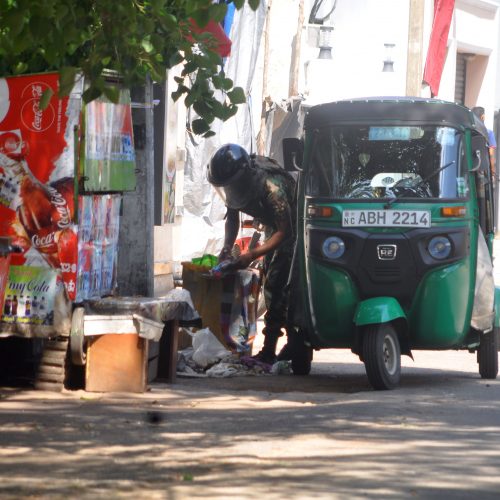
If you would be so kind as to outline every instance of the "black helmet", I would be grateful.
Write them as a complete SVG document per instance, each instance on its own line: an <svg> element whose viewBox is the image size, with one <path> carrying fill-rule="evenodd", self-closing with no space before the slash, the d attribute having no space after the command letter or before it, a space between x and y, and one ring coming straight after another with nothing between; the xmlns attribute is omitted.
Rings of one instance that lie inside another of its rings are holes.
<svg viewBox="0 0 500 500"><path fill-rule="evenodd" d="M227 144L220 147L213 156L208 167L207 176L209 182L214 186L225 186L240 178L250 166L250 158L245 149L239 145L233 144Z"/></svg>

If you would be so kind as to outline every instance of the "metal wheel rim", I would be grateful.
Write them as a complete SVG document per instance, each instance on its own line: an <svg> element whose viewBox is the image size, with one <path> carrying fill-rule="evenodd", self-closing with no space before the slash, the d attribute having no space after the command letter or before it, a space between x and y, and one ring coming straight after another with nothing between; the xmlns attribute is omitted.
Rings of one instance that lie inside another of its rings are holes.
<svg viewBox="0 0 500 500"><path fill-rule="evenodd" d="M396 373L397 369L397 351L395 342L391 335L385 335L382 348L382 354L384 365L388 374L392 376Z"/></svg>

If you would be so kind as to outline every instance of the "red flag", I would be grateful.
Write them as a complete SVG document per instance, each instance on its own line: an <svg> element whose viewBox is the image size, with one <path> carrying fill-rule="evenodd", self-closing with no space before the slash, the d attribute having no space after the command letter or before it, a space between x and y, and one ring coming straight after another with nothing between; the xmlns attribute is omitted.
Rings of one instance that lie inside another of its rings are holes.
<svg viewBox="0 0 500 500"><path fill-rule="evenodd" d="M440 82L446 56L447 43L449 30L451 23L454 8L455 0L435 0L434 7L434 16L432 30L427 55L423 77L423 82L429 84L432 97L434 97L438 94Z"/></svg>
<svg viewBox="0 0 500 500"><path fill-rule="evenodd" d="M192 19L190 19L191 27L194 32L199 33L211 33L215 38L215 43L217 51L221 57L226 57L230 55L231 49L231 41L226 35L223 29L220 24L212 20L208 21L207 25L202 28L198 26L196 22Z"/></svg>

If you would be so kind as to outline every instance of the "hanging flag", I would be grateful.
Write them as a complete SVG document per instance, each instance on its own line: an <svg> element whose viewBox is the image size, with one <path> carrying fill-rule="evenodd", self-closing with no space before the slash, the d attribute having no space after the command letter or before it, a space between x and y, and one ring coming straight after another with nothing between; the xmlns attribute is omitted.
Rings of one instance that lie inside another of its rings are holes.
<svg viewBox="0 0 500 500"><path fill-rule="evenodd" d="M221 25L215 21L211 20L202 28L192 19L190 19L191 29L196 33L211 33L215 39L215 43L217 51L221 57L226 57L230 55L231 49L231 41L226 35Z"/></svg>
<svg viewBox="0 0 500 500"><path fill-rule="evenodd" d="M433 23L423 76L423 82L429 85L432 97L438 96L439 87L446 55L448 35L454 8L455 0L435 0L434 5L434 14Z"/></svg>

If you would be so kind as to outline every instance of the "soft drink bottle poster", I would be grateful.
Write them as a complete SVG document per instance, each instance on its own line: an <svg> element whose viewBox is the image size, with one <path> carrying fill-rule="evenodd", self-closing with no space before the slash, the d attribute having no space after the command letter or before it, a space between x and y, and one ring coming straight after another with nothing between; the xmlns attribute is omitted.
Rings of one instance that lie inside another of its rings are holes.
<svg viewBox="0 0 500 500"><path fill-rule="evenodd" d="M5 293L5 301L0 316L2 321L6 323L41 325L53 325L53 317L54 301L58 291L58 272L50 268L23 266L10 266L9 277Z"/></svg>
<svg viewBox="0 0 500 500"><path fill-rule="evenodd" d="M73 301L76 296L77 238L74 220L74 175L75 167L74 134L79 122L81 103L76 87L70 97L58 98L58 73L48 73L0 79L0 236L11 236L12 242L23 249L23 254L13 256L13 264L27 266L50 268L60 270L68 296ZM46 89L51 89L53 94L46 108L40 107L40 99Z"/></svg>
<svg viewBox="0 0 500 500"><path fill-rule="evenodd" d="M121 89L118 103L111 103L105 97L101 97L85 105L85 156L83 164L84 170L84 187L86 191L103 192L111 191L120 192L134 190L136 185L135 168L136 170L130 95L128 90Z"/></svg>

